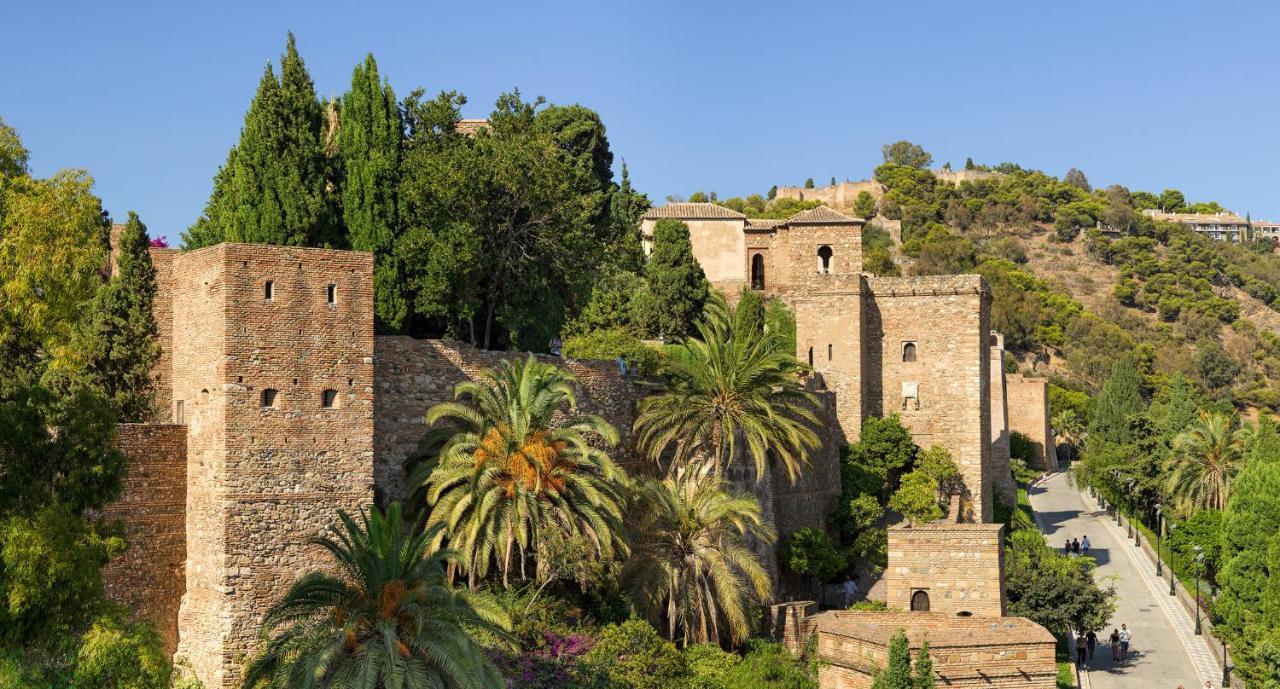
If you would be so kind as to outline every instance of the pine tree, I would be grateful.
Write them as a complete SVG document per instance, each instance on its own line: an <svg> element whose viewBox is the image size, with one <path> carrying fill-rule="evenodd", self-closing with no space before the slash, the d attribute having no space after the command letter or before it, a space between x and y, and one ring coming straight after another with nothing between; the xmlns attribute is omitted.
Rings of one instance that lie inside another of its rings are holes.
<svg viewBox="0 0 1280 689"><path fill-rule="evenodd" d="M403 282L394 253L394 246L399 234L398 187L403 137L403 128L397 101L390 85L380 79L375 58L370 54L353 71L351 88L341 101L337 145L341 167L341 212L351 248L374 253L375 317L379 332L399 332L404 328L409 304L402 291Z"/></svg>
<svg viewBox="0 0 1280 689"><path fill-rule="evenodd" d="M645 267L645 275L648 280L649 290L645 300L648 324L654 332L670 337L682 337L692 332L694 323L701 313L709 294L709 287L702 269L693 255L688 225L678 221L665 219L656 222L653 234L654 251Z"/></svg>
<svg viewBox="0 0 1280 689"><path fill-rule="evenodd" d="M933 665L929 651L929 646L927 639L922 643L920 651L918 652L915 664L915 674L914 689L935 689L936 685L933 670Z"/></svg>
<svg viewBox="0 0 1280 689"><path fill-rule="evenodd" d="M891 639L888 654L888 664L884 671L877 676L873 685L873 689L913 689L913 680L912 676L908 640L903 630L898 630Z"/></svg>
<svg viewBox="0 0 1280 689"><path fill-rule="evenodd" d="M977 169L971 157L967 157L964 168L966 170L970 170Z"/></svg>
<svg viewBox="0 0 1280 689"><path fill-rule="evenodd" d="M156 291L156 272L151 261L147 229L132 210L119 240L117 269L111 280L103 285L95 297L89 317L78 338L78 347L84 362L80 383L109 402L119 423L149 422L156 414L152 373L160 355L157 324L154 319L153 307Z"/></svg>
<svg viewBox="0 0 1280 689"><path fill-rule="evenodd" d="M1140 390L1141 382L1135 359L1131 354L1118 361L1114 367L1111 375L1096 399L1089 427L1090 436L1113 443L1125 443L1131 439L1129 420L1143 411L1143 403Z"/></svg>
<svg viewBox="0 0 1280 689"><path fill-rule="evenodd" d="M183 238L188 249L223 241L309 246L342 246L341 238L326 192L327 179L324 146L324 111L290 32L281 64L281 75L277 78L270 64L266 66L256 94L247 113L239 141L215 179L215 186L203 215Z"/></svg>

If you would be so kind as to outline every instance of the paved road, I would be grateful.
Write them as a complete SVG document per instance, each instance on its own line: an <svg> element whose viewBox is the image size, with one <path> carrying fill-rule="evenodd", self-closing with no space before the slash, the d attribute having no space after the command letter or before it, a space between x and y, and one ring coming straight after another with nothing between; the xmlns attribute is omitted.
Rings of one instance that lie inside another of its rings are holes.
<svg viewBox="0 0 1280 689"><path fill-rule="evenodd" d="M1049 546L1061 549L1065 539L1088 536L1093 546L1092 554L1098 562L1097 578L1113 581L1119 594L1116 614L1099 636L1104 638L1125 622L1133 632L1133 641L1127 662L1113 662L1108 648L1100 644L1083 678L1086 689L1136 688L1173 689L1181 685L1188 689L1203 688L1207 679L1217 688L1221 675L1203 639L1192 634L1193 623L1186 611L1168 593L1168 579L1156 579L1154 565L1137 550L1124 531L1070 484L1065 473L1054 473L1032 487L1028 496Z"/></svg>

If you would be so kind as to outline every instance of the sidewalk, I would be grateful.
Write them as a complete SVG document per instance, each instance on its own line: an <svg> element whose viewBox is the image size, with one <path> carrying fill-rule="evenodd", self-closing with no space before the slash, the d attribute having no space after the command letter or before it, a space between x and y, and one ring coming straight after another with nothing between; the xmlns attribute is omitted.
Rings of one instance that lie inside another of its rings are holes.
<svg viewBox="0 0 1280 689"><path fill-rule="evenodd" d="M1221 671L1203 638L1193 635L1194 621L1169 593L1167 580L1156 578L1154 565L1137 551L1131 539L1094 503L1071 486L1065 473L1053 473L1031 487L1028 497L1036 513L1039 525L1051 547L1060 549L1065 538L1088 536L1093 546L1092 555L1098 563L1097 578L1104 584L1113 582L1119 595L1116 613L1099 635L1100 643L1092 660L1083 668L1082 683L1085 688L1101 689L1147 687L1173 689L1180 684L1189 689L1202 688L1207 680L1216 688L1221 678ZM1123 622L1134 633L1128 661L1113 662L1105 640Z"/></svg>

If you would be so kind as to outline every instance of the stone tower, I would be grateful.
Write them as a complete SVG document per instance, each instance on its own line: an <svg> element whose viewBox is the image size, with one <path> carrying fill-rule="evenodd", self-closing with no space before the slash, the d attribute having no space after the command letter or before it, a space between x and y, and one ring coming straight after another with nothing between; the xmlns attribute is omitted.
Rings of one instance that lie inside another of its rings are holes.
<svg viewBox="0 0 1280 689"><path fill-rule="evenodd" d="M172 406L175 422L187 424L186 588L179 611L179 657L185 657L208 689L238 686L241 665L254 648L263 615L296 580L325 559L309 541L334 522L339 508L353 513L373 498L373 358L372 257L368 253L251 245L223 244L175 256L172 269Z"/></svg>

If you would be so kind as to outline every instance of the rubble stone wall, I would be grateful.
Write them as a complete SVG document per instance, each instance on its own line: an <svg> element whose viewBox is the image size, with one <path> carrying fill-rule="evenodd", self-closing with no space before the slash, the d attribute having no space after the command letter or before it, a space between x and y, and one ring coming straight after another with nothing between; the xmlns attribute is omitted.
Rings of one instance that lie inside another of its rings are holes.
<svg viewBox="0 0 1280 689"><path fill-rule="evenodd" d="M186 533L186 426L166 424L123 424L118 426L116 442L127 461L122 494L118 500L106 506L101 512L103 519L123 521L128 549L103 569L102 577L109 597L133 610L140 618L152 622L159 632L167 653L175 652L178 639L178 610L185 587Z"/></svg>
<svg viewBox="0 0 1280 689"><path fill-rule="evenodd" d="M1004 588L1002 550L1003 524L939 523L891 527L888 532L888 567L886 571L887 605L892 608L911 610L913 597L919 590L926 593L930 611L951 614L967 613L975 617L996 618L1004 615Z"/></svg>
<svg viewBox="0 0 1280 689"><path fill-rule="evenodd" d="M1040 470L1051 471L1057 468L1055 442L1050 425L1047 378L1030 378L1019 375L1010 375L1007 379L1008 409L1010 432L1019 432L1028 436L1036 447L1032 467Z"/></svg>

